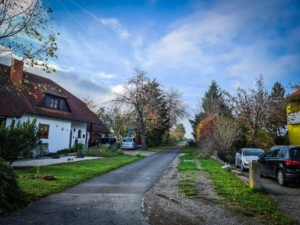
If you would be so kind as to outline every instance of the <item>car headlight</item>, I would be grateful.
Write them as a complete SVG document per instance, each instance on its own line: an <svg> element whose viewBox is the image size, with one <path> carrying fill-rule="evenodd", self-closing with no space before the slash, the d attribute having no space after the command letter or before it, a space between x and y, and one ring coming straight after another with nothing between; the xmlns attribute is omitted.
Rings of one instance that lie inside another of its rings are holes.
<svg viewBox="0 0 300 225"><path fill-rule="evenodd" d="M243 159L243 161L245 164L249 164L249 160L245 159Z"/></svg>

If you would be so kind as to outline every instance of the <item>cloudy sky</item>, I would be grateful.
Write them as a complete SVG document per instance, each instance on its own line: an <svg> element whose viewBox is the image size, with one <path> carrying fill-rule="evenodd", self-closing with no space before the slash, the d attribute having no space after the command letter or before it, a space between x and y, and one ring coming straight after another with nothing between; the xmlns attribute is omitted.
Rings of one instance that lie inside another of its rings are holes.
<svg viewBox="0 0 300 225"><path fill-rule="evenodd" d="M58 68L57 72L48 76L81 99L87 95L91 95L100 106L108 99L112 91L117 91L126 78L133 76L135 68L147 71L147 76L152 79L156 79L165 88L177 88L183 93L183 98L190 107L190 111L193 117L198 104L198 99L202 98L214 78L221 88L234 94L238 87L247 88L253 88L257 77L262 73L266 86L269 90L277 81L286 87L290 82L295 83L300 81L300 2L296 0L268 0L258 1L248 0L213 1L191 0L51 0L49 4L53 11L52 15L55 19L55 30L60 33L57 42L59 49L57 53L59 59L49 62ZM191 137L189 122L183 121L187 131L186 137Z"/></svg>

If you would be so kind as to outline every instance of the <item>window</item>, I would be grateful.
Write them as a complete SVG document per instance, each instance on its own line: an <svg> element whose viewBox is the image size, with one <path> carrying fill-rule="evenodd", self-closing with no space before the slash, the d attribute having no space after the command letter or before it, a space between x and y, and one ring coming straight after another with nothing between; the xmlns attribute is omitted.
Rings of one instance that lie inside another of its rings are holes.
<svg viewBox="0 0 300 225"><path fill-rule="evenodd" d="M40 107L44 107L58 110L66 112L70 112L70 111L65 98L51 95L47 94L43 99L38 105Z"/></svg>
<svg viewBox="0 0 300 225"><path fill-rule="evenodd" d="M40 125L41 131L41 138L48 138L49 134L49 125L42 124Z"/></svg>
<svg viewBox="0 0 300 225"><path fill-rule="evenodd" d="M58 109L59 101L58 99L51 98L50 101L50 108L53 108Z"/></svg>
<svg viewBox="0 0 300 225"><path fill-rule="evenodd" d="M78 138L81 138L81 132L82 134L81 130L78 130Z"/></svg>

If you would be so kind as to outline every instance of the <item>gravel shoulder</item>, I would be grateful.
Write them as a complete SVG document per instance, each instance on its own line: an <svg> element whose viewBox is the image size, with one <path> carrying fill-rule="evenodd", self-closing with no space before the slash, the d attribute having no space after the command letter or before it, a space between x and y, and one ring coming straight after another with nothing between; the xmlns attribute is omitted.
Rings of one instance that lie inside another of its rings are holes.
<svg viewBox="0 0 300 225"><path fill-rule="evenodd" d="M243 224L249 225L254 224L261 224L258 218L252 217L248 217L238 214L238 207L227 203L224 199L218 196L213 189L212 181L209 179L209 175L204 171L196 171L196 187L198 191L198 195L190 198L186 197L183 193L181 193L177 183L180 178L180 174L176 168L179 162L178 156L170 166L168 170L164 173L160 179L144 196L143 212L149 224L171 224L175 225L183 224L187 224L191 225L196 224Z"/></svg>

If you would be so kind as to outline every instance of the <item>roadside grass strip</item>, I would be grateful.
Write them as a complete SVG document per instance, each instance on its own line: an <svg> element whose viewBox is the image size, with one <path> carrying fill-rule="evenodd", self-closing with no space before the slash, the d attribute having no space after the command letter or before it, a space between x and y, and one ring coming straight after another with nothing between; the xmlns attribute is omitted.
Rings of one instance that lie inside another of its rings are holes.
<svg viewBox="0 0 300 225"><path fill-rule="evenodd" d="M185 152L185 155L179 157L180 162L177 168L180 173L180 178L178 182L178 185L185 194L187 196L194 196L198 194L198 192L196 188L195 187L195 181L196 175L195 171L199 170L196 165L194 160L193 153L188 146L186 146L182 148L181 153Z"/></svg>
<svg viewBox="0 0 300 225"><path fill-rule="evenodd" d="M103 174L123 166L139 160L145 157L140 156L136 156L122 155L120 156L90 160L86 160L75 162L71 162L62 164L58 164L46 166L39 166L31 168L26 169L16 170L15 171L18 176L18 183L25 195L25 204L36 200L42 197L47 196L51 194L61 192L68 188L92 179ZM52 176L56 179L50 180L39 179L44 175Z"/></svg>
<svg viewBox="0 0 300 225"><path fill-rule="evenodd" d="M255 216L260 216L263 222L267 224L275 224L280 225L293 224L291 220L280 212L277 208L276 204L272 201L269 195L263 191L259 190L252 189L244 183L238 178L228 170L222 170L221 165L218 161L211 159L200 159L201 169L208 172L214 184L214 187L218 195L222 196L226 198L233 204L239 205L242 209L238 212L250 217Z"/></svg>

